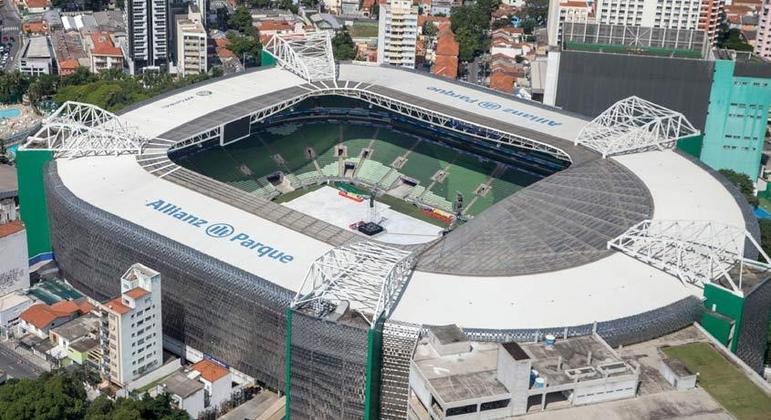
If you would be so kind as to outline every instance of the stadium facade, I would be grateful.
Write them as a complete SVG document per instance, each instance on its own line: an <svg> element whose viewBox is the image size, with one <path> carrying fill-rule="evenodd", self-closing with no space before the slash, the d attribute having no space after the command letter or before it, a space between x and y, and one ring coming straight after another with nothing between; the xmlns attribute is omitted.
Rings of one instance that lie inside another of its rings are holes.
<svg viewBox="0 0 771 420"><path fill-rule="evenodd" d="M111 280L137 261L163 274L164 334L286 393L291 418L401 418L405 416L410 356L421 328L426 325L459 324L473 341L528 341L548 333L573 337L596 332L614 346L657 337L700 320L705 310L701 299L705 283L734 293L749 285L736 276L757 254L758 227L750 208L735 189L699 162L671 148L679 139L698 134L680 114L633 98L617 104L595 120L485 90L401 69L330 63L331 56L302 56L297 45L267 44L280 65L198 85L141 104L116 116L84 104L65 104L19 153L19 169L29 186L44 182L44 199L32 197L21 205L47 209L48 220L26 220L28 226L50 227L50 248L68 281L92 297L102 300L119 292ZM224 146L249 136L253 126L270 117L276 118L311 97L348 97L421 124L467 136L470 140L565 162L568 167L509 196L437 240L417 246L388 246L182 167L169 158L169 152L215 143ZM36 177L42 159L33 154L53 152L55 158ZM753 358L764 350L747 338ZM769 289L765 275L751 287ZM763 307L763 298L749 306ZM716 230L727 234L704 236Z"/></svg>

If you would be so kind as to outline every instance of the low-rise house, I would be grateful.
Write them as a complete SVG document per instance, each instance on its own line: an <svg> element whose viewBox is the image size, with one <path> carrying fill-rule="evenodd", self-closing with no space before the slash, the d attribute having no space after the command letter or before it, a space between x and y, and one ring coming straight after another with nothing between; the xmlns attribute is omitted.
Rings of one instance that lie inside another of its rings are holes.
<svg viewBox="0 0 771 420"><path fill-rule="evenodd" d="M86 39L86 44L89 50L90 60L89 66L92 73L98 73L110 69L123 69L124 65L123 57L123 53L121 49L115 45L109 33L103 32L95 32L90 34Z"/></svg>
<svg viewBox="0 0 771 420"><path fill-rule="evenodd" d="M228 369L208 359L204 359L192 365L191 369L199 374L197 378L204 386L206 393L206 407L218 407L231 398L232 386L232 378Z"/></svg>
<svg viewBox="0 0 771 420"><path fill-rule="evenodd" d="M19 330L23 333L28 333L36 336L42 339L47 339L51 330L91 311L94 307L85 300L78 301L66 300L51 305L41 304L34 304L20 314Z"/></svg>

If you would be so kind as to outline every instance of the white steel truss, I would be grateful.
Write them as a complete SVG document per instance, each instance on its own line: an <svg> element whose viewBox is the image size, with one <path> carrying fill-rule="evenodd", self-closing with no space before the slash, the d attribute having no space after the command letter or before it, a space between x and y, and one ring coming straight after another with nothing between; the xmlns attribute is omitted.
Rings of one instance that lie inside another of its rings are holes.
<svg viewBox="0 0 771 420"><path fill-rule="evenodd" d="M695 129L683 114L669 109L635 96L631 96L615 103L585 126L580 132L574 143L584 145L600 153L605 157L624 153L658 149L673 148L679 139L699 134L699 130Z"/></svg>
<svg viewBox="0 0 771 420"><path fill-rule="evenodd" d="M368 241L364 241L332 249L317 259L310 267L302 285L294 299L292 307L311 305L319 315L325 304L338 304L346 302L372 326L382 314L389 315L393 307L409 277L414 265L414 258L411 252Z"/></svg>
<svg viewBox="0 0 771 420"><path fill-rule="evenodd" d="M706 283L715 283L726 286L736 292L741 292L743 275L746 268L764 271L771 271L771 261L752 236L743 228L704 221L674 220L670 221L654 220L646 220L635 225L616 238L608 242L608 248L617 250L652 266L676 276L683 282L702 286ZM754 247L762 258L762 262L745 258L745 249L747 245Z"/></svg>
<svg viewBox="0 0 771 420"><path fill-rule="evenodd" d="M276 34L272 36L265 46L265 50L275 58L279 64L308 81L334 80L336 76L336 70L331 42L331 35L326 30L301 34L282 35Z"/></svg>
<svg viewBox="0 0 771 420"><path fill-rule="evenodd" d="M148 140L124 123L119 117L112 113L94 105L71 101L67 101L52 114L44 120L41 129L34 135L29 137L26 147L53 151L57 157L72 157L102 155L139 154L143 146Z"/></svg>
<svg viewBox="0 0 771 420"><path fill-rule="evenodd" d="M410 117L432 125L485 140L529 150L538 151L568 162L572 161L568 153L555 146L492 128L480 125L425 108L394 99L385 95L366 90L367 86L362 87L342 85L329 87L309 84L301 86L307 91L295 97L273 104L250 113L250 120L252 124L256 123L270 116L287 109L308 98L316 96L337 95L355 98L386 109L404 116ZM179 149L205 142L217 137L221 131L219 126L205 130L175 144L171 149Z"/></svg>

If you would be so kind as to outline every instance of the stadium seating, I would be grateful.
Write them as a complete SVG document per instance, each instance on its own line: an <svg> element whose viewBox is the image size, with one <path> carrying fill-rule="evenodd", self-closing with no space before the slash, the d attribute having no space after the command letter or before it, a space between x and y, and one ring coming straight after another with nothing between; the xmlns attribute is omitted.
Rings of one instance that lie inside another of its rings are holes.
<svg viewBox="0 0 771 420"><path fill-rule="evenodd" d="M321 182L330 177L340 178L340 159L337 155L335 146L341 142L347 149L345 160L357 166L356 172L348 171L345 175L361 183L387 190L392 188L403 175L420 183L409 192L407 199L449 211L459 191L463 196L467 214L472 216L480 213L502 199L539 178L445 145L386 128L354 124L325 123L297 124L293 123L269 128L249 138L221 148L213 148L177 158L181 165L250 193L269 198L277 196L279 192L263 178L277 171L282 171L294 188L300 188ZM484 197L475 194L479 186L488 183L490 188ZM391 165L400 156L406 159L400 169ZM364 148L371 148L371 153L365 158L359 158ZM441 170L447 172L437 182L435 175ZM314 156L308 156L308 146L314 150Z"/></svg>

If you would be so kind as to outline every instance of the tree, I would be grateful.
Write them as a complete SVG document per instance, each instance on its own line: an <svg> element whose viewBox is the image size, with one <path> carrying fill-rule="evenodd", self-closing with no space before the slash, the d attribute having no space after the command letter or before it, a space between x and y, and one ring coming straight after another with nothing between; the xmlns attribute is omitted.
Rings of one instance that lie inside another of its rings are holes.
<svg viewBox="0 0 771 420"><path fill-rule="evenodd" d="M740 191L744 196L752 207L756 207L759 205L759 201L754 192L754 186L750 177L745 174L736 172L729 169L722 169L718 171L732 183L739 188Z"/></svg>
<svg viewBox="0 0 771 420"><path fill-rule="evenodd" d="M478 0L476 3L452 8L452 12L450 17L451 27L456 36L455 38L459 45L459 60L466 62L471 61L476 56L482 53L487 41L490 22L492 14L498 6L499 2L496 0Z"/></svg>
<svg viewBox="0 0 771 420"><path fill-rule="evenodd" d="M427 36L432 37L436 36L438 32L438 28L431 22L427 20L423 25L422 28L422 33Z"/></svg>
<svg viewBox="0 0 771 420"><path fill-rule="evenodd" d="M494 30L510 26L511 24L510 20L506 18L501 18L494 20L491 26L491 28Z"/></svg>
<svg viewBox="0 0 771 420"><path fill-rule="evenodd" d="M742 35L740 30L735 28L729 30L725 39L721 46L723 48L739 51L752 51L753 47L745 41Z"/></svg>
<svg viewBox="0 0 771 420"><path fill-rule="evenodd" d="M347 61L355 59L355 46L347 28L343 28L343 30L337 32L331 41L335 60L342 61Z"/></svg>
<svg viewBox="0 0 771 420"><path fill-rule="evenodd" d="M74 420L83 418L88 405L84 387L72 374L46 372L37 379L10 380L7 384L0 386L0 419L5 420L31 419L52 420Z"/></svg>
<svg viewBox="0 0 771 420"><path fill-rule="evenodd" d="M259 64L262 46L258 36L254 35L243 35L233 32L227 32L227 38L230 42L227 48L235 54L243 59L250 58L257 64Z"/></svg>
<svg viewBox="0 0 771 420"><path fill-rule="evenodd" d="M229 29L235 30L248 35L252 35L255 31L250 11L244 7L238 7L228 19L227 23Z"/></svg>
<svg viewBox="0 0 771 420"><path fill-rule="evenodd" d="M16 70L9 72L0 72L0 103L15 103L20 102L23 96L27 91L28 87L31 82L29 78L21 74L18 70Z"/></svg>
<svg viewBox="0 0 771 420"><path fill-rule="evenodd" d="M5 144L5 140L1 138L0 139L0 164L8 164L9 160L7 156L7 150Z"/></svg>

